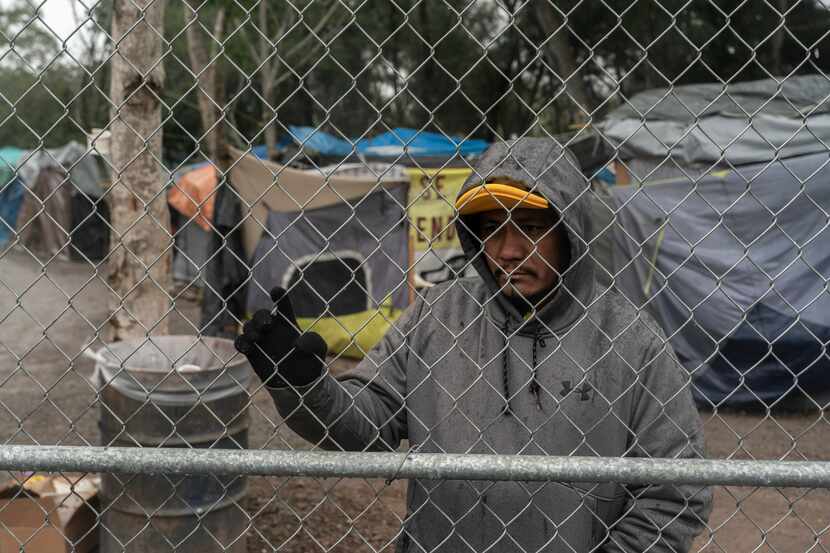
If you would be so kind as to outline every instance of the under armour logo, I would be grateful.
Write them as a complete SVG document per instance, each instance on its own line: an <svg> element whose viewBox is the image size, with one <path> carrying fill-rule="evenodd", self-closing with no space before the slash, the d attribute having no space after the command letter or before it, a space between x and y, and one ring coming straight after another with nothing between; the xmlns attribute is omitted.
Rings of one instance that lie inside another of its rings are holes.
<svg viewBox="0 0 830 553"><path fill-rule="evenodd" d="M573 388L571 380L567 380L562 382L562 389L559 394L563 397L568 395L572 392L576 392L580 394L579 401L586 401L590 399L591 395L592 388L586 381L582 386L577 388Z"/></svg>

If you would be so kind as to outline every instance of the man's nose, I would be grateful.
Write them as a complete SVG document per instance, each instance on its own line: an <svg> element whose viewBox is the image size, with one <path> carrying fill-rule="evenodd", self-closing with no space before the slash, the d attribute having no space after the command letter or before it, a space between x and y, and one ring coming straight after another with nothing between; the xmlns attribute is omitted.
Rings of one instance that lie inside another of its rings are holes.
<svg viewBox="0 0 830 553"><path fill-rule="evenodd" d="M499 253L500 258L505 261L523 261L528 255L533 247L531 243L512 223L505 226L502 244Z"/></svg>

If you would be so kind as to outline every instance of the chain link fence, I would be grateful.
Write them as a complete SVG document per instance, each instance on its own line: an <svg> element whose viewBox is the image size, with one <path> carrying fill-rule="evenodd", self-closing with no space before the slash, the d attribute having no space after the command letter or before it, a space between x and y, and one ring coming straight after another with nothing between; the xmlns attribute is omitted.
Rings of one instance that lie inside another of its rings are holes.
<svg viewBox="0 0 830 553"><path fill-rule="evenodd" d="M830 80L827 76L830 6L820 0L434 1L402 0L186 1L142 0L0 0L0 470L0 551L116 551L691 552L814 552L830 550L828 431L830 313L828 292L830 204Z"/></svg>

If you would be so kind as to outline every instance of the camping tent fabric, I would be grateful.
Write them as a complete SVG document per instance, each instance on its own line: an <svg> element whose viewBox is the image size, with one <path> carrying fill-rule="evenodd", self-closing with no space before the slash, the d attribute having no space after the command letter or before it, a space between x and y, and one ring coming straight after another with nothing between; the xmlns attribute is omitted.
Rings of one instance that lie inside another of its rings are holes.
<svg viewBox="0 0 830 553"><path fill-rule="evenodd" d="M371 348L387 329L390 322L407 304L406 273L407 263L407 234L405 216L407 188L403 183L393 187L378 190L360 198L317 209L291 212L272 212L268 215L267 232L258 243L253 259L252 283L248 289L248 312L271 307L268 291L274 286L282 286L290 292L300 327L313 329L321 333L332 351L358 357Z"/></svg>
<svg viewBox="0 0 830 553"><path fill-rule="evenodd" d="M604 130L605 136L620 146L620 157L639 157L670 158L683 164L706 163L718 163L740 165L769 160L779 157L792 157L826 150L826 145L830 140L830 114L820 114L801 119L761 114L751 117L729 117L717 116L702 118L697 122L656 121L628 119L608 124Z"/></svg>
<svg viewBox="0 0 830 553"><path fill-rule="evenodd" d="M378 188L398 187L404 181L336 175L328 176L318 171L305 171L284 166L277 163L259 159L236 149L229 148L232 158L230 177L240 198L244 229L243 240L246 256L252 255L266 225L269 211L284 212L293 212L303 209L308 210L332 205L362 197Z"/></svg>
<svg viewBox="0 0 830 553"><path fill-rule="evenodd" d="M72 247L70 253L70 258L77 261L90 262L97 262L105 259L109 252L110 240L110 214L109 205L105 197L94 199L81 194L74 194L71 199L71 217L73 230L71 238Z"/></svg>
<svg viewBox="0 0 830 553"><path fill-rule="evenodd" d="M366 179L401 182L408 180L408 175L405 167L400 165L381 162L365 162L361 163L343 163L325 166L313 169L305 170L305 173L328 176L333 175L357 177Z"/></svg>
<svg viewBox="0 0 830 553"><path fill-rule="evenodd" d="M696 184L684 179L639 187L615 187L611 189L618 211L614 235L616 285L638 305L650 309L672 340L675 351L694 377L696 398L704 404L737 405L758 402L769 404L797 389L812 395L830 389L830 361L823 349L830 337L830 301L825 284L830 274L830 253L827 214L830 209L830 157L825 153L749 166L730 172L721 172L705 177Z"/></svg>
<svg viewBox="0 0 830 553"><path fill-rule="evenodd" d="M822 76L802 76L788 79L782 84L773 79L733 84L695 84L666 89L649 90L636 95L627 103L613 111L599 126L604 137L619 149L619 155L625 159L633 157L670 158L685 165L700 163L746 164L825 151L830 137L830 82Z"/></svg>
<svg viewBox="0 0 830 553"><path fill-rule="evenodd" d="M11 240L16 228L19 213L23 198L23 183L18 177L14 176L7 180L3 180L0 186L0 250L6 246Z"/></svg>
<svg viewBox="0 0 830 553"><path fill-rule="evenodd" d="M681 180L696 181L707 176L711 173L721 170L730 170L729 166L722 164L703 163L693 164L681 164L670 158L644 158L638 157L622 161L616 160L615 165L615 184L635 185L652 184L664 181L670 181L677 182Z"/></svg>

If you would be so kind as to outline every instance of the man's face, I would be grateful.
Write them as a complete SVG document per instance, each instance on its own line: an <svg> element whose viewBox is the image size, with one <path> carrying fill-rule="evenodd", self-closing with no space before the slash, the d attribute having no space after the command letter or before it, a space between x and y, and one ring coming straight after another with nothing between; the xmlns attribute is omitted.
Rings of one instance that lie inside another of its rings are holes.
<svg viewBox="0 0 830 553"><path fill-rule="evenodd" d="M565 253L564 232L553 228L553 221L549 211L537 209L514 209L513 211L499 210L484 212L479 215L479 237L483 241L486 263L505 295L510 297L520 295L526 298L551 290L559 281L559 273Z"/></svg>

